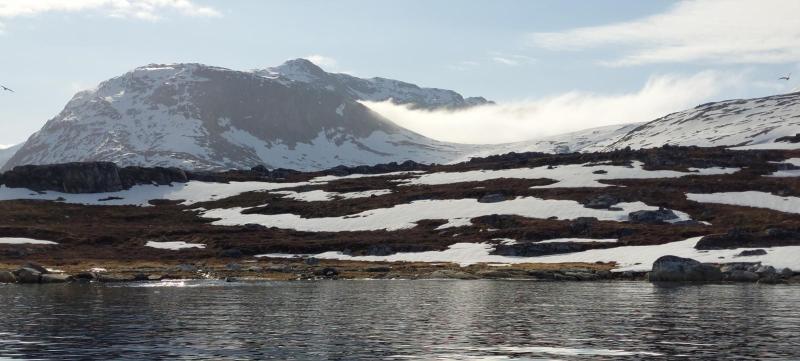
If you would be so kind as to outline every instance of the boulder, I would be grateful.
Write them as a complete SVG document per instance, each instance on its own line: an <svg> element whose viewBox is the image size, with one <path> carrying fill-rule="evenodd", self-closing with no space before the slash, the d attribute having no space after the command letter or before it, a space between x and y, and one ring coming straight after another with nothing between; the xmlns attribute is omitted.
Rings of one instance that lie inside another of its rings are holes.
<svg viewBox="0 0 800 361"><path fill-rule="evenodd" d="M765 255L768 253L763 249L756 249L752 250L745 250L733 256L736 257L743 257L754 256Z"/></svg>
<svg viewBox="0 0 800 361"><path fill-rule="evenodd" d="M605 194L600 194L587 200L584 205L586 208L601 209L606 209L610 208L620 202L618 198L612 195L603 193Z"/></svg>
<svg viewBox="0 0 800 361"><path fill-rule="evenodd" d="M490 193L492 194L487 194L483 196L478 199L478 202L483 203L494 203L506 201L507 199L505 195L498 193Z"/></svg>
<svg viewBox="0 0 800 361"><path fill-rule="evenodd" d="M14 275L16 276L17 282L22 283L39 283L41 280L42 273L35 269L24 267L14 271Z"/></svg>
<svg viewBox="0 0 800 361"><path fill-rule="evenodd" d="M225 269L231 271L240 271L242 268L242 266L236 263L230 263L225 265Z"/></svg>
<svg viewBox="0 0 800 361"><path fill-rule="evenodd" d="M49 273L49 271L43 266L37 263L33 262L27 262L21 267L23 268L27 268L35 270L40 273L43 274Z"/></svg>
<svg viewBox="0 0 800 361"><path fill-rule="evenodd" d="M754 270L756 271L754 272L758 274L762 277L766 277L765 276L777 274L777 272L775 268L771 266L763 265Z"/></svg>
<svg viewBox="0 0 800 361"><path fill-rule="evenodd" d="M0 271L0 283L14 283L17 281L16 277L13 272L5 271Z"/></svg>
<svg viewBox="0 0 800 361"><path fill-rule="evenodd" d="M753 272L741 270L735 270L726 275L725 279L729 281L736 282L755 282L759 280L759 275Z"/></svg>
<svg viewBox="0 0 800 361"><path fill-rule="evenodd" d="M308 265L313 265L311 266L318 265L320 262L320 260L314 257L307 257L304 262Z"/></svg>
<svg viewBox="0 0 800 361"><path fill-rule="evenodd" d="M134 281L135 277L131 275L106 274L103 274L99 275L98 280L101 282L107 283L126 282Z"/></svg>
<svg viewBox="0 0 800 361"><path fill-rule="evenodd" d="M632 223L651 224L657 224L676 219L679 217L671 210L663 208L656 210L643 210L632 212L628 214L629 221Z"/></svg>
<svg viewBox="0 0 800 361"><path fill-rule="evenodd" d="M679 257L670 255L659 257L653 264L652 269L648 277L651 282L714 282L722 280L723 276L722 272L715 266L708 264L704 264L692 259Z"/></svg>
<svg viewBox="0 0 800 361"><path fill-rule="evenodd" d="M62 274L49 273L47 274L42 274L40 281L42 283L63 283L70 282L74 279L70 275Z"/></svg>
<svg viewBox="0 0 800 361"><path fill-rule="evenodd" d="M313 273L317 276L321 276L327 278L333 278L339 275L339 271L336 269L332 267L326 267L322 269L316 271Z"/></svg>
<svg viewBox="0 0 800 361"><path fill-rule="evenodd" d="M794 276L794 271L788 268L784 268L779 271L779 275L784 278L789 278L793 276Z"/></svg>

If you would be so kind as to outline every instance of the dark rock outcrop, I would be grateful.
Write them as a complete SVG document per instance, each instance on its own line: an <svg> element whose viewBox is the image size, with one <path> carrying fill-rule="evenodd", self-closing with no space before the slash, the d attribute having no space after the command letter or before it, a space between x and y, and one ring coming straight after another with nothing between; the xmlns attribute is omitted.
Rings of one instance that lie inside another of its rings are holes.
<svg viewBox="0 0 800 361"><path fill-rule="evenodd" d="M709 264L704 264L692 259L668 255L659 258L653 263L652 270L648 277L651 282L716 282L722 280L723 275L719 268Z"/></svg>
<svg viewBox="0 0 800 361"><path fill-rule="evenodd" d="M16 277L12 272L6 271L0 271L0 283L14 283L17 281Z"/></svg>
<svg viewBox="0 0 800 361"><path fill-rule="evenodd" d="M637 211L629 213L629 220L631 223L654 224L663 223L667 221L677 219L678 217L673 211L668 209L661 208L657 210L645 210Z"/></svg>
<svg viewBox="0 0 800 361"><path fill-rule="evenodd" d="M608 209L620 202L618 198L612 195L604 193L605 194L600 194L587 200L584 206L588 208L599 209Z"/></svg>
<svg viewBox="0 0 800 361"><path fill-rule="evenodd" d="M138 184L151 184L166 185L176 182L182 183L188 181L186 173L180 169L157 167L153 168L133 167L119 168L116 164L108 162L85 162L83 163L70 163L47 165L32 165L18 166L0 175L0 184L4 184L10 188L26 188L37 191L56 191L66 193L95 193L120 191Z"/></svg>

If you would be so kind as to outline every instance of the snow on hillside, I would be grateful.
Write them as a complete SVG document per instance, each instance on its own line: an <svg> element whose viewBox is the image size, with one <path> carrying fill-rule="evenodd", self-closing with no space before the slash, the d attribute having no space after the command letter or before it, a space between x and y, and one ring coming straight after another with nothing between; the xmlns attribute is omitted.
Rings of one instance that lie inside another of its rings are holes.
<svg viewBox="0 0 800 361"><path fill-rule="evenodd" d="M487 145L475 153L469 154L461 160L477 157L483 157L496 154L503 154L511 152L530 152L553 153L592 152L602 151L637 127L646 123L630 123L592 128L553 136L520 142L492 145Z"/></svg>
<svg viewBox="0 0 800 361"><path fill-rule="evenodd" d="M348 94L355 100L380 101L390 100L398 104L408 104L416 108L425 108L429 109L442 108L463 108L492 103L481 97L464 98L457 92L450 90L434 88L423 88L413 84L397 80L376 77L368 79L364 79L341 73L328 73L310 61L302 58L287 61L282 65L261 70L254 70L256 74L271 78L283 78L291 81L305 83L320 89Z"/></svg>
<svg viewBox="0 0 800 361"><path fill-rule="evenodd" d="M4 148L0 148L0 168L2 168L5 164L22 146L22 144L17 144L19 145L16 145Z"/></svg>
<svg viewBox="0 0 800 361"><path fill-rule="evenodd" d="M742 146L746 148L762 148L795 149L800 147L800 143L774 142L776 138L794 135L800 133L800 92L752 99L734 100L703 104L689 110L673 113L633 129L605 149L640 148L658 147L665 144L685 146Z"/></svg>
<svg viewBox="0 0 800 361"><path fill-rule="evenodd" d="M175 166L187 169L216 170L234 168L248 168L261 164L275 168L282 167L303 170L323 169L339 165L364 165L410 160L440 163L448 162L472 147L438 142L402 128L368 109L344 93L311 87L307 84L264 77L256 74L197 64L147 65L104 82L95 89L77 93L61 112L30 138L9 161L5 168L23 164L45 164L78 161L111 161L120 165Z"/></svg>

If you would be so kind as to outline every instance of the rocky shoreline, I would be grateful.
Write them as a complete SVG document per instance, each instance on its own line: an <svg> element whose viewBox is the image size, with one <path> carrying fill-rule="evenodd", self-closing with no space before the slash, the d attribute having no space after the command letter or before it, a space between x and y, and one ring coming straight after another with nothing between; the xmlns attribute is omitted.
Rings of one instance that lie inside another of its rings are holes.
<svg viewBox="0 0 800 361"><path fill-rule="evenodd" d="M50 284L80 282L118 283L123 282L155 282L169 280L223 280L228 282L261 280L269 281L330 280L365 279L447 279L470 280L484 279L575 282L598 281L641 281L679 283L748 283L771 284L800 284L800 273L787 268L778 270L771 266L751 263L710 264L673 256L664 256L655 261L651 272L615 272L613 263L524 264L506 265L480 264L463 267L449 263L371 262L324 260L312 258L246 260L241 262L217 259L191 263L126 263L112 262L105 267L91 266L105 263L97 261L60 265L49 268L34 262L26 262L20 265L0 264L0 283L37 284Z"/></svg>

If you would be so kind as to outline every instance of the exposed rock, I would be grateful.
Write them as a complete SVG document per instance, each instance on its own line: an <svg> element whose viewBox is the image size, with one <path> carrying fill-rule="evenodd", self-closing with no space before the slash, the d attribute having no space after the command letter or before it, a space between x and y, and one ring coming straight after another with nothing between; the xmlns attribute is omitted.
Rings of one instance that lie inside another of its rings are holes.
<svg viewBox="0 0 800 361"><path fill-rule="evenodd" d="M775 139L775 142L781 142L796 143L800 143L800 133L799 133L792 136L788 136L780 137Z"/></svg>
<svg viewBox="0 0 800 361"><path fill-rule="evenodd" d="M736 257L743 257L754 256L765 255L768 253L763 249L756 249L752 250L745 250L733 256Z"/></svg>
<svg viewBox="0 0 800 361"><path fill-rule="evenodd" d="M13 272L5 271L0 271L0 283L14 283L17 281L16 277Z"/></svg>
<svg viewBox="0 0 800 361"><path fill-rule="evenodd" d="M784 268L779 271L780 276L784 278L789 278L793 276L794 276L794 271L788 268Z"/></svg>
<svg viewBox="0 0 800 361"><path fill-rule="evenodd" d="M621 201L618 198L612 195L604 193L605 194L600 194L589 199L584 205L584 206L588 208L599 209L607 209L615 205Z"/></svg>
<svg viewBox="0 0 800 361"><path fill-rule="evenodd" d="M490 193L492 194L487 194L478 199L478 202L483 203L494 203L506 201L507 199L505 195L498 193Z"/></svg>
<svg viewBox="0 0 800 361"><path fill-rule="evenodd" d="M327 278L333 278L339 275L339 271L336 269L332 267L327 267L320 270L315 271L314 274L317 276L321 276Z"/></svg>
<svg viewBox="0 0 800 361"><path fill-rule="evenodd" d="M642 210L629 213L628 217L631 223L654 224L662 223L666 221L677 219L678 217L673 211L668 209L661 208L658 210Z"/></svg>
<svg viewBox="0 0 800 361"><path fill-rule="evenodd" d="M17 282L22 283L38 283L41 281L42 273L36 270L31 268L23 267L13 272L17 279Z"/></svg>
<svg viewBox="0 0 800 361"><path fill-rule="evenodd" d="M133 281L137 278L131 275L105 274L102 274L97 278L101 282L107 283L128 282Z"/></svg>
<svg viewBox="0 0 800 361"><path fill-rule="evenodd" d="M725 275L725 280L736 282L755 282L759 280L759 275L754 272L747 271L741 270L735 270Z"/></svg>
<svg viewBox="0 0 800 361"><path fill-rule="evenodd" d="M135 167L119 168L116 164L109 162L76 162L50 165L30 165L18 166L0 175L0 183L12 188L26 188L38 191L55 191L67 193L92 193L113 192L128 189L137 184L152 184L167 185L173 182L184 182L188 180L186 173L179 169L158 167L150 168Z"/></svg>
<svg viewBox="0 0 800 361"><path fill-rule="evenodd" d="M311 266L318 265L320 262L320 260L314 257L307 257L304 262L308 265L313 265Z"/></svg>
<svg viewBox="0 0 800 361"><path fill-rule="evenodd" d="M590 232L593 224L599 220L595 217L577 217L569 226L571 232L575 234L586 234Z"/></svg>
<svg viewBox="0 0 800 361"><path fill-rule="evenodd" d="M723 276L720 269L709 264L704 264L692 259L679 257L670 255L666 255L659 258L653 263L652 270L649 275L650 282L711 282L720 281Z"/></svg>
<svg viewBox="0 0 800 361"><path fill-rule="evenodd" d="M508 245L500 244L496 246L492 254L516 257L529 257L556 254L570 253L582 251L587 249L592 245L587 243L571 243L567 242L547 243L532 243L520 243Z"/></svg>
<svg viewBox="0 0 800 361"><path fill-rule="evenodd" d="M596 170L591 173L595 174L605 174L609 173L605 170L601 169L600 170Z"/></svg>
<svg viewBox="0 0 800 361"><path fill-rule="evenodd" d="M72 281L73 279L70 275L62 274L49 273L47 274L42 274L41 277L40 282L43 283L64 283Z"/></svg>
<svg viewBox="0 0 800 361"><path fill-rule="evenodd" d="M755 273L759 274L762 277L769 275L773 275L777 273L776 269L772 266L762 265L755 270Z"/></svg>
<svg viewBox="0 0 800 361"><path fill-rule="evenodd" d="M37 263L33 262L28 262L23 265L22 264L22 268L27 268L35 270L40 273L43 274L50 273L45 267Z"/></svg>

